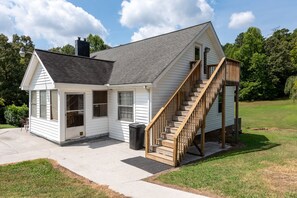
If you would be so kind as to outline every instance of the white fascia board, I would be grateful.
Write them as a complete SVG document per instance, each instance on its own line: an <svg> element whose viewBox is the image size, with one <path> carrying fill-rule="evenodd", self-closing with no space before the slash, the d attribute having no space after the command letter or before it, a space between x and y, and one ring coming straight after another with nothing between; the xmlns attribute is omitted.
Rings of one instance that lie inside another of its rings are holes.
<svg viewBox="0 0 297 198"><path fill-rule="evenodd" d="M57 89L71 89L80 90L84 89L99 90L107 90L108 87L105 85L97 85L81 84L64 83L54 83L55 86L53 86Z"/></svg>
<svg viewBox="0 0 297 198"><path fill-rule="evenodd" d="M210 27L209 22L195 37L183 50L170 64L154 81L153 83L153 87L156 87L156 85L163 77L175 64L187 50L191 47L203 33Z"/></svg>
<svg viewBox="0 0 297 198"><path fill-rule="evenodd" d="M38 61L36 61L37 54L35 52L35 51L33 52L28 65L24 75L20 86L21 90L28 90L29 88L29 84L31 79L34 74ZM31 78L28 77L32 76L31 77Z"/></svg>
<svg viewBox="0 0 297 198"><path fill-rule="evenodd" d="M137 84L128 84L112 85L106 84L106 85L109 89L114 88L131 88L144 87L148 88L152 87L153 84L151 83L139 83Z"/></svg>

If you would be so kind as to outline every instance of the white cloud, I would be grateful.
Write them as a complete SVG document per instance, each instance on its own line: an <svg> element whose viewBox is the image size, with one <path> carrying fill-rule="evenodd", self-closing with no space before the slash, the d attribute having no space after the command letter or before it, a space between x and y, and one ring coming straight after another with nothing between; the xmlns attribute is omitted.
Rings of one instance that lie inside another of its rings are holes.
<svg viewBox="0 0 297 198"><path fill-rule="evenodd" d="M250 11L246 11L246 12L233 13L230 18L230 20L228 26L230 28L235 29L244 27L250 25L255 19L255 18L254 14Z"/></svg>
<svg viewBox="0 0 297 198"><path fill-rule="evenodd" d="M8 34L18 33L28 35L32 37L33 41L36 39L45 39L51 46L60 46L68 43L72 44L77 36L86 37L89 33L98 34L104 38L107 34L107 31L100 21L82 9L64 0L34 0L30 1L18 0L8 0L0 5L0 32Z"/></svg>
<svg viewBox="0 0 297 198"><path fill-rule="evenodd" d="M120 23L124 26L131 28L137 28L137 30L133 35L131 39L133 41L142 39L175 30L179 28L187 27L193 25L203 22L208 21L212 19L214 15L214 11L212 7L204 0L186 0L188 1L180 0L149 0L145 1L141 0L124 0L122 3L122 9L120 13L121 15Z"/></svg>

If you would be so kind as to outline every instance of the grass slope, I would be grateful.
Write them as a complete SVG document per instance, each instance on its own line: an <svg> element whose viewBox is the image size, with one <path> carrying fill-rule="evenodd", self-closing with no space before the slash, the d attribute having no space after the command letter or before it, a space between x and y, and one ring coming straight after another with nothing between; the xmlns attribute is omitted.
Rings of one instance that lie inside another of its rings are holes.
<svg viewBox="0 0 297 198"><path fill-rule="evenodd" d="M248 102L244 102L240 103L239 111L240 115L243 119L243 127L248 128L259 128L263 127L268 128L277 127L275 128L290 129L297 129L297 103L293 103L292 100L278 100L274 101L270 101Z"/></svg>
<svg viewBox="0 0 297 198"><path fill-rule="evenodd" d="M249 127L275 127L274 129L266 130L259 130L245 129L241 137L241 141L245 146L239 149L231 151L195 164L182 167L176 171L171 172L160 175L157 179L161 183L197 190L208 195L210 194L225 197L297 197L297 132L296 128L297 118L296 107L288 101L273 101L270 102L241 103L240 108L244 126L249 123ZM267 117L273 117L268 119L262 119L262 116ZM275 129L277 128L292 128L290 129ZM274 116L278 111L278 115ZM295 115L292 114L295 110Z"/></svg>
<svg viewBox="0 0 297 198"><path fill-rule="evenodd" d="M61 167L59 168L53 166L53 163L48 160L44 159L37 159L39 160L27 161L15 164L0 166L0 197L101 197L124 197L119 194L112 191L105 186L94 185L88 184L77 176L74 177L72 172L64 170L61 173ZM73 177L69 177L70 174Z"/></svg>
<svg viewBox="0 0 297 198"><path fill-rule="evenodd" d="M8 124L0 124L0 129L10 128L14 128L16 127Z"/></svg>

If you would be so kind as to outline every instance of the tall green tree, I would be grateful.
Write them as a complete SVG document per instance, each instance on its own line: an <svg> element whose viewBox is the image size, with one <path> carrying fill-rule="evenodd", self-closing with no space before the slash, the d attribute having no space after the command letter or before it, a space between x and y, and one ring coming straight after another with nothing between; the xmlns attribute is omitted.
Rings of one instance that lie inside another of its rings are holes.
<svg viewBox="0 0 297 198"><path fill-rule="evenodd" d="M101 37L98 35L89 34L87 38L87 40L90 44L90 52L92 53L97 51L104 50L110 48L109 46L105 44Z"/></svg>
<svg viewBox="0 0 297 198"><path fill-rule="evenodd" d="M62 47L57 47L49 49L49 51L59 53L70 55L74 55L75 53L75 47L69 44L66 45Z"/></svg>
<svg viewBox="0 0 297 198"><path fill-rule="evenodd" d="M12 36L12 40L11 43L8 39L8 37L3 34L0 34L0 97L4 99L6 105L14 104L17 105L21 105L24 103L28 103L28 95L26 92L19 89L21 82L28 64L32 54L27 54L23 59L19 55L19 51L21 47L24 47L25 51L29 52L33 52L34 48L33 42L29 36L19 36L16 34Z"/></svg>
<svg viewBox="0 0 297 198"><path fill-rule="evenodd" d="M292 62L291 53L294 47L293 48L292 42L292 38L291 34L288 29L281 29L275 31L272 36L268 37L265 42L265 51L268 58L268 63L267 61L268 66L270 69L271 75L275 81L276 85L276 88L277 92L275 97L281 97L283 96L283 92L287 78L292 75L297 71L295 66Z"/></svg>

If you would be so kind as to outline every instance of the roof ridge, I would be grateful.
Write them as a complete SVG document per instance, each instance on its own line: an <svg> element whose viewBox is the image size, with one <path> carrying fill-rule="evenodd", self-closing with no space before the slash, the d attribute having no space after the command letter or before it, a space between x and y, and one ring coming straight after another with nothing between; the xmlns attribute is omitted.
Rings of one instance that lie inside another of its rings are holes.
<svg viewBox="0 0 297 198"><path fill-rule="evenodd" d="M114 62L116 61L109 60L97 59L89 57L81 56L71 55L62 53L47 51L49 50L44 50L35 48L34 50L37 51L39 51L52 54L64 56L77 58L86 59L99 61Z"/></svg>
<svg viewBox="0 0 297 198"><path fill-rule="evenodd" d="M171 34L181 31L193 28L195 27L204 25L208 23L211 23L211 21L209 21L199 24L191 26L181 29L180 29L173 31L169 32L154 36L140 40L119 45L111 48L110 49L106 49L101 51L93 52L92 54L98 53L99 52L106 51L121 47L136 43L137 43L148 40L163 36L170 34Z"/></svg>

